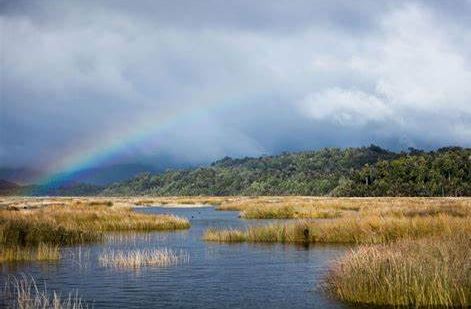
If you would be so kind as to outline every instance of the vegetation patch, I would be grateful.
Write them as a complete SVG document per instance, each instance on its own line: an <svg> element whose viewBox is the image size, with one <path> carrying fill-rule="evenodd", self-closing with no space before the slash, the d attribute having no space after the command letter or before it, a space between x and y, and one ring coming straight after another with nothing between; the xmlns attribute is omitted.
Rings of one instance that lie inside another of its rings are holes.
<svg viewBox="0 0 471 309"><path fill-rule="evenodd" d="M435 217L403 217L399 218L388 217L342 218L329 221L301 220L290 223L278 223L249 227L243 230L210 229L205 233L203 238L208 241L231 242L235 241L262 242L277 242L338 243L363 244L374 244L387 243L406 238L417 239L430 236L447 235L464 231L471 233L471 221L467 218L458 218L445 215L440 215Z"/></svg>
<svg viewBox="0 0 471 309"><path fill-rule="evenodd" d="M334 265L330 274L327 279L326 289L341 300L349 303L399 306L426 307L467 307L471 305L471 242L470 233L453 233L445 237L439 237L416 240L404 240L386 245L372 245L362 246L353 250Z"/></svg>
<svg viewBox="0 0 471 309"><path fill-rule="evenodd" d="M73 293L69 293L67 297L64 297L56 291L49 292L46 287L38 286L33 277L25 275L18 277L9 277L3 292L5 300L10 308L32 309L42 309L46 308L61 309L84 309L89 307L79 296L77 292Z"/></svg>
<svg viewBox="0 0 471 309"><path fill-rule="evenodd" d="M138 213L129 208L112 207L107 203L101 203L93 205L89 203L71 203L66 206L50 206L38 209L17 211L7 210L0 210L0 261L7 262L37 260L54 260L60 257L59 246L71 245L99 241L103 239L105 232L120 231L137 231L142 232L187 229L191 225L187 219L171 215L151 215Z"/></svg>
<svg viewBox="0 0 471 309"><path fill-rule="evenodd" d="M59 245L52 246L41 243L37 248L23 247L17 246L13 247L9 247L3 248L0 252L0 263L9 262L17 262L40 261L56 261L60 259L61 255Z"/></svg>
<svg viewBox="0 0 471 309"><path fill-rule="evenodd" d="M161 267L174 265L187 262L189 261L189 255L184 252L177 252L166 248L164 249L140 249L128 251L118 250L109 250L103 253L99 257L99 261L101 265L105 267L124 268L138 268L144 266L159 266Z"/></svg>

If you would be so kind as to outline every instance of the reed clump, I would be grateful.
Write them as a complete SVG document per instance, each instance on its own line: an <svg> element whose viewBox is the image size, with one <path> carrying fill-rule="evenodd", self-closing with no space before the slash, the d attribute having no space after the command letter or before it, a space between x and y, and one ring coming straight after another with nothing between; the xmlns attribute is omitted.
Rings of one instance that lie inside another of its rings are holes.
<svg viewBox="0 0 471 309"><path fill-rule="evenodd" d="M221 229L211 228L207 230L206 230L203 235L203 239L208 241L227 242L243 242L247 240L247 237L245 232L240 230L232 229L227 229L223 230Z"/></svg>
<svg viewBox="0 0 471 309"><path fill-rule="evenodd" d="M160 267L176 265L182 263L188 262L189 258L188 254L184 252L178 252L165 248L163 249L138 249L129 251L117 250L109 250L103 253L99 257L99 262L103 267L124 268L138 268L144 266L158 266Z"/></svg>
<svg viewBox="0 0 471 309"><path fill-rule="evenodd" d="M208 241L229 242L239 241L258 242L278 242L339 243L364 244L373 244L388 243L406 238L417 239L432 236L448 235L458 232L471 232L471 221L467 218L460 218L443 215L431 217L378 217L374 216L361 218L341 218L328 221L310 220L300 220L288 223L275 223L266 225L254 226L239 230L211 229L206 232L203 238Z"/></svg>
<svg viewBox="0 0 471 309"><path fill-rule="evenodd" d="M6 304L8 307L26 309L43 309L47 308L54 309L84 309L89 307L79 296L77 292L68 294L65 298L61 296L61 294L56 291L48 292L45 287L39 287L33 277L23 275L19 277L10 277L5 288L4 293Z"/></svg>
<svg viewBox="0 0 471 309"><path fill-rule="evenodd" d="M240 213L241 218L248 219L285 219L308 218L321 218L325 219L330 218L337 218L341 216L341 211L338 210L328 209L323 210L316 207L297 207L289 205L276 206L270 205L262 207L251 207L244 210Z"/></svg>
<svg viewBox="0 0 471 309"><path fill-rule="evenodd" d="M360 216L365 217L373 215L384 216L410 217L419 216L436 216L442 214L460 217L471 217L471 199L467 198L422 198L412 197L392 198L388 197L376 198L341 198L319 197L242 197L223 201L224 202L216 209L221 210L240 211L243 218L250 219L285 219L308 218L324 218L329 219L333 218L353 216L354 217Z"/></svg>
<svg viewBox="0 0 471 309"><path fill-rule="evenodd" d="M60 249L58 245L52 246L41 243L37 248L14 246L16 247L9 247L3 248L0 252L0 263L7 262L17 262L40 261L56 261L61 258Z"/></svg>
<svg viewBox="0 0 471 309"><path fill-rule="evenodd" d="M450 235L416 240L403 240L395 243L384 245L370 245L362 246L353 250L334 265L326 281L326 289L341 300L349 303L397 306L426 307L469 307L471 303L471 243L471 237L469 233L455 233Z"/></svg>
<svg viewBox="0 0 471 309"><path fill-rule="evenodd" d="M170 230L187 229L190 225L187 219L171 215L150 215L138 213L129 208L116 208L105 206L90 206L79 204L64 206L52 206L38 209L23 211L10 211L4 210L0 211L0 244L7 247L16 246L36 246L42 243L60 245L69 245L97 241L103 238L103 232L118 231L147 231Z"/></svg>

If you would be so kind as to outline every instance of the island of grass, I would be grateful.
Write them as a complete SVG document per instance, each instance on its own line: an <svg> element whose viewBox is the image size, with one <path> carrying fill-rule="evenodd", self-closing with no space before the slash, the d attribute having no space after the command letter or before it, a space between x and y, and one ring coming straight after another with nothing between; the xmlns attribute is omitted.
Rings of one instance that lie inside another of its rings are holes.
<svg viewBox="0 0 471 309"><path fill-rule="evenodd" d="M223 210L239 210L242 218L290 218L295 220L251 226L243 229L217 229L211 228L205 231L203 239L207 241L226 242L271 242L316 244L321 243L353 244L352 251L339 260L334 262L329 273L325 279L325 288L328 293L347 303L385 306L440 307L471 307L471 202L470 198L358 198L348 199L287 197L289 198L262 198L246 199L223 204L219 208ZM319 212L337 213L337 216L319 216Z"/></svg>
<svg viewBox="0 0 471 309"><path fill-rule="evenodd" d="M154 215L138 213L131 208L123 207L115 207L108 203L81 203L69 202L64 205L53 205L35 209L19 210L0 210L0 262L38 260L54 260L60 258L59 247L69 245L100 241L106 232L119 232L136 231L140 232L165 231L187 229L191 226L187 219L171 215Z"/></svg>

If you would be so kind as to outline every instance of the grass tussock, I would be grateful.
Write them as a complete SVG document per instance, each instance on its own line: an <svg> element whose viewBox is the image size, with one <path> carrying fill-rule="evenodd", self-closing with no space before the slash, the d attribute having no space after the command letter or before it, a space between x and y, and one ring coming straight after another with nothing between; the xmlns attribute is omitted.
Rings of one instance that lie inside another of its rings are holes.
<svg viewBox="0 0 471 309"><path fill-rule="evenodd" d="M8 306L13 308L28 309L43 309L47 308L54 309L84 309L89 307L79 296L78 293L69 293L66 297L62 297L61 294L55 291L48 292L46 288L39 287L35 282L34 278L23 275L22 276L9 278L4 292L7 299Z"/></svg>
<svg viewBox="0 0 471 309"><path fill-rule="evenodd" d="M223 242L245 241L252 242L281 242L336 243L369 244L389 243L404 238L416 239L433 236L450 235L457 232L466 232L471 233L471 220L464 218L457 218L444 215L433 217L404 217L398 218L390 217L343 218L326 221L303 220L287 223L278 223L256 226L252 226L242 230L209 229L203 236L204 240Z"/></svg>
<svg viewBox="0 0 471 309"><path fill-rule="evenodd" d="M169 249L159 249L145 250L138 249L136 250L127 251L117 250L110 250L101 254L99 257L99 262L103 267L124 268L138 268L144 266L160 266L160 267L176 265L181 263L188 262L189 258L188 254L182 252L178 253Z"/></svg>
<svg viewBox="0 0 471 309"><path fill-rule="evenodd" d="M243 242L247 240L247 237L245 232L240 230L232 229L224 229L226 230L211 228L207 230L206 230L203 236L203 239L208 241L227 242Z"/></svg>
<svg viewBox="0 0 471 309"><path fill-rule="evenodd" d="M17 262L40 261L56 261L60 259L61 255L59 246L52 246L41 243L37 248L14 246L16 247L9 247L3 248L0 252L0 263L7 262Z"/></svg>
<svg viewBox="0 0 471 309"><path fill-rule="evenodd" d="M467 198L339 198L317 197L262 197L242 198L244 197L224 201L217 209L219 210L240 211L243 218L250 219L267 219L326 218L328 219L342 217L367 217L372 215L385 216L407 217L424 216L436 216L443 214L460 217L471 217L471 199Z"/></svg>
<svg viewBox="0 0 471 309"><path fill-rule="evenodd" d="M187 229L190 225L187 219L171 215L151 215L138 213L129 208L117 208L105 206L93 206L78 204L73 204L66 206L51 206L38 209L23 211L16 211L0 210L0 244L7 247L18 246L37 246L41 243L60 245L68 245L96 241L102 239L104 232L117 231L147 231L170 230Z"/></svg>
<svg viewBox="0 0 471 309"><path fill-rule="evenodd" d="M307 208L307 207L302 208L287 205L279 206L268 205L263 207L251 207L241 212L240 216L245 219L283 219L306 218L337 218L341 216L341 211L337 210L329 209L324 210L314 207Z"/></svg>
<svg viewBox="0 0 471 309"><path fill-rule="evenodd" d="M368 304L398 306L431 307L445 306L450 307L466 307L471 306L471 245L471 237L469 233L458 233L453 235L418 240L406 240L386 245L374 245L362 246L354 250L336 263L327 279L327 289L342 301L359 304Z"/></svg>

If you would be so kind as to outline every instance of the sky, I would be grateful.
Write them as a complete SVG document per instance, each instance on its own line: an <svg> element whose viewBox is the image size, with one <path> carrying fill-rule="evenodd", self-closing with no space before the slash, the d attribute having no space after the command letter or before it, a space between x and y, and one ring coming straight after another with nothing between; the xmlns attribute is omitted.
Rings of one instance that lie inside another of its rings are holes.
<svg viewBox="0 0 471 309"><path fill-rule="evenodd" d="M327 147L345 147L375 144L398 151L410 147L429 149L450 145L471 146L471 0L435 1L389 1L367 0L354 1L276 0L193 1L57 0L28 1L20 0L0 0L0 166L27 167L57 172L73 167L136 162L155 164L161 158L180 163L196 164L230 156L254 156Z"/></svg>

